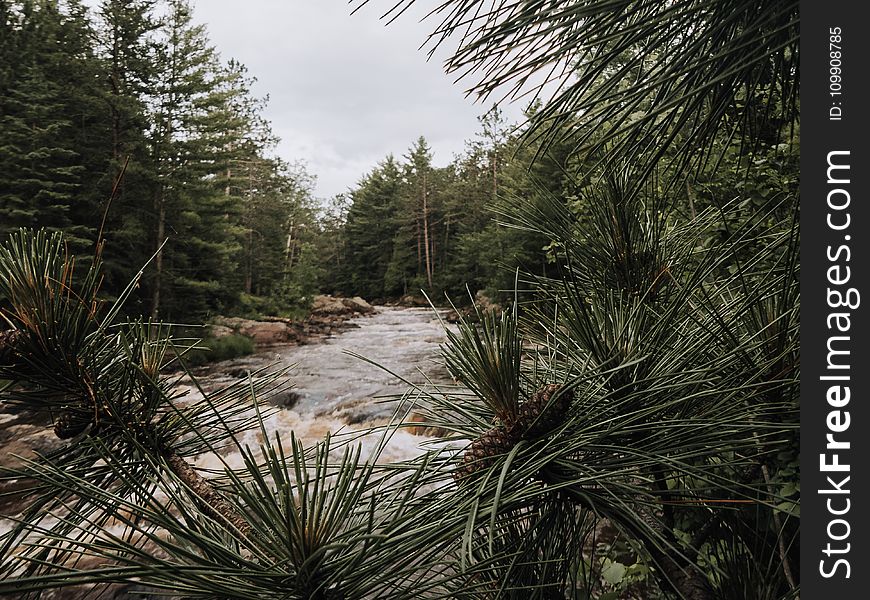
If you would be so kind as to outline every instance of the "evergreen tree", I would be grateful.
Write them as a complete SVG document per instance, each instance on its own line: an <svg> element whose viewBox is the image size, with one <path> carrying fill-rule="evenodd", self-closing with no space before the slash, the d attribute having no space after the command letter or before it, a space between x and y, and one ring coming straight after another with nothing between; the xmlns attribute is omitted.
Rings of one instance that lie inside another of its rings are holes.
<svg viewBox="0 0 870 600"><path fill-rule="evenodd" d="M347 220L342 233L346 240L345 250L348 262L344 269L347 273L344 285L345 292L360 294L367 298L381 298L385 297L385 279L393 253L393 246L396 233L396 213L399 203L399 196L403 185L399 166L391 155L362 180L350 195L351 205L347 215Z"/></svg>
<svg viewBox="0 0 870 600"><path fill-rule="evenodd" d="M105 203L115 185L115 178L123 172L108 210L104 233L107 243L106 261L107 289L115 292L120 291L128 278L131 264L144 264L153 251L149 231L152 211L146 199L151 198L154 179L154 166L147 139L149 111L148 105L156 85L155 51L155 31L160 25L155 13L156 0L103 0L96 14L97 48L101 62L101 77L110 135L103 152L109 155L109 177L105 177L98 189ZM147 310L143 302L138 309L139 313ZM138 302L145 300L137 295Z"/></svg>
<svg viewBox="0 0 870 600"><path fill-rule="evenodd" d="M431 289L433 284L436 238L434 229L437 189L435 170L432 165L432 155L425 138L421 136L409 150L404 168L404 183L397 207L394 213L395 227L392 256L385 275L385 291L390 295L412 292L424 287Z"/></svg>
<svg viewBox="0 0 870 600"><path fill-rule="evenodd" d="M233 292L224 288L221 281L230 264L230 258L238 253L238 231L233 225L241 210L239 199L225 192L229 156L241 127L239 114L233 105L243 90L235 87L243 81L237 74L221 69L215 49L209 44L204 27L192 25L191 6L184 0L170 2L157 57L159 83L156 88L150 135L151 156L155 168L152 195L153 214L150 228L155 255L153 273L149 280L151 316L172 315L182 307L186 314L205 314L233 302Z"/></svg>
<svg viewBox="0 0 870 600"><path fill-rule="evenodd" d="M0 90L0 213L5 231L21 226L42 226L67 232L74 247L82 249L92 242L98 222L98 200L90 187L105 175L106 163L99 151L103 128L99 92L95 80L96 62L89 44L92 31L80 3L42 0L4 4L4 65L3 85Z"/></svg>

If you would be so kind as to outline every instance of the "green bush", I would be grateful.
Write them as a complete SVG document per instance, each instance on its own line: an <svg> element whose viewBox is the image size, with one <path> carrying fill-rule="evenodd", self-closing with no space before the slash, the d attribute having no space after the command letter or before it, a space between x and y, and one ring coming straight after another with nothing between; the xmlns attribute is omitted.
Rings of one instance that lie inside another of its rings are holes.
<svg viewBox="0 0 870 600"><path fill-rule="evenodd" d="M239 298L237 309L233 312L233 316L240 316L244 318L259 319L265 316L275 316L287 318L301 319L308 316L313 295L299 297L292 302L283 296L259 296L242 293Z"/></svg>
<svg viewBox="0 0 870 600"><path fill-rule="evenodd" d="M185 360L189 366L198 366L212 362L216 362L253 354L254 348L253 340L249 337L237 334L216 338L205 338L196 347L185 354Z"/></svg>

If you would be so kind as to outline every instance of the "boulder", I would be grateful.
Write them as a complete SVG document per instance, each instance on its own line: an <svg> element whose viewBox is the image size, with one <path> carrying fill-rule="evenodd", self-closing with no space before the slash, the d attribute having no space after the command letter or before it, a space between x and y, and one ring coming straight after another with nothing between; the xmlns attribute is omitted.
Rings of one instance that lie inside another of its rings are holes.
<svg viewBox="0 0 870 600"><path fill-rule="evenodd" d="M376 311L374 307L359 296L341 299L344 305L357 313L364 314L370 314Z"/></svg>
<svg viewBox="0 0 870 600"><path fill-rule="evenodd" d="M319 295L314 298L311 309L312 314L321 315L342 315L352 313L353 309L347 306L341 299L328 295Z"/></svg>
<svg viewBox="0 0 870 600"><path fill-rule="evenodd" d="M450 431L442 427L426 426L427 417L419 412L413 412L404 423L409 425L407 429L411 435L433 437L445 437L450 435ZM422 425L413 425L418 423Z"/></svg>
<svg viewBox="0 0 870 600"><path fill-rule="evenodd" d="M286 343L294 339L293 332L285 323L277 322L250 321L238 330L240 334L250 338L258 345L268 345Z"/></svg>
<svg viewBox="0 0 870 600"><path fill-rule="evenodd" d="M478 290L475 295L475 304L480 307L484 311L494 311L498 312L502 310L502 307L487 296L484 290Z"/></svg>
<svg viewBox="0 0 870 600"><path fill-rule="evenodd" d="M292 409L297 404L301 397L298 393L292 390L286 389L272 394L268 399L270 404L277 407L287 409Z"/></svg>
<svg viewBox="0 0 870 600"><path fill-rule="evenodd" d="M428 307L429 303L426 298L420 295L406 294L399 299L397 303L399 306L408 307Z"/></svg>
<svg viewBox="0 0 870 600"><path fill-rule="evenodd" d="M214 337L221 337L234 334L242 335L250 338L258 345L271 345L292 342L297 339L297 332L284 321L259 321L235 317L220 317L215 319L215 323L209 326L209 333Z"/></svg>
<svg viewBox="0 0 870 600"><path fill-rule="evenodd" d="M207 331L207 335L212 338L218 338L227 337L233 335L234 331L231 327L224 325L213 324L208 326Z"/></svg>

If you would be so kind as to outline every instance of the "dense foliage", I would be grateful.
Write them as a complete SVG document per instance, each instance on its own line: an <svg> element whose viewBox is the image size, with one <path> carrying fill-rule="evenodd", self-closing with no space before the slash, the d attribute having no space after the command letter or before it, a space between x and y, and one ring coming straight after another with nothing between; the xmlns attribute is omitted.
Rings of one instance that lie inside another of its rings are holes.
<svg viewBox="0 0 870 600"><path fill-rule="evenodd" d="M402 161L389 156L364 177L348 196L349 208L339 237L344 261L323 284L343 293L359 293L370 298L394 298L424 290L435 302L443 302L445 293L459 303L469 301L466 287L473 292L484 290L490 298L510 299L514 287L516 270L542 275L547 273L550 260L545 249L551 239L539 233L505 227L501 215L518 199L540 204L548 197L571 197L577 185L567 173L567 149L552 147L533 163L536 146L520 146L521 127L506 123L495 106L480 119L481 131L466 144L466 150L445 167L433 167L433 156L423 136L414 143Z"/></svg>
<svg viewBox="0 0 870 600"><path fill-rule="evenodd" d="M223 60L209 42L205 28L192 22L191 4L185 0L105 0L91 12L78 0L1 0L0 13L0 229L5 234L23 226L63 231L72 251L92 252L102 222L106 251L106 294L117 295L132 274L151 258L151 266L125 310L160 318L195 319L220 311L257 312L261 307L276 313L306 301L316 289L314 238L318 231L311 177L302 166L285 164L273 155L276 140L262 114L263 101L250 95L252 79L238 62Z"/></svg>

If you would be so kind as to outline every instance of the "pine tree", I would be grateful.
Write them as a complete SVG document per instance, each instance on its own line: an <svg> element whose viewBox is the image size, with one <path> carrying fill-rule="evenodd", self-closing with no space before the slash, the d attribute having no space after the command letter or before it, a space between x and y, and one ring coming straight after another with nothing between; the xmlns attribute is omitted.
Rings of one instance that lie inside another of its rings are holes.
<svg viewBox="0 0 870 600"><path fill-rule="evenodd" d="M4 24L4 64L11 65L4 69L3 86L0 90L0 137L3 141L0 150L0 212L6 232L20 226L42 226L67 232L74 247L82 249L91 244L95 236L99 201L91 189L105 174L107 164L99 151L102 134L100 98L95 78L96 62L89 45L92 29L79 2L46 1L11 3L4 8L7 14Z"/></svg>
<svg viewBox="0 0 870 600"><path fill-rule="evenodd" d="M356 293L368 298L385 298L385 278L393 252L393 244L396 233L395 220L402 184L399 166L391 155L389 156L359 183L350 196L351 204L343 231L346 242L347 262L344 269L348 274L344 286L347 293Z"/></svg>
<svg viewBox="0 0 870 600"><path fill-rule="evenodd" d="M159 27L154 0L104 0L100 5L95 18L97 49L101 63L100 79L108 112L105 116L110 132L103 151L109 155L109 177L105 177L98 188L104 203L110 197L117 176L124 170L108 209L104 232L107 244L106 261L107 289L115 293L120 292L128 278L131 265L144 264L152 252L152 243L148 236L151 208L144 199L151 197L154 178L154 167L147 140L149 102L156 84L155 55L155 30ZM139 303L144 300L137 294Z"/></svg>
<svg viewBox="0 0 870 600"><path fill-rule="evenodd" d="M414 292L422 287L433 288L436 267L435 260L438 248L437 228L440 199L440 179L432 163L432 155L425 138L421 136L409 150L404 167L404 183L397 208L394 213L396 231L393 241L393 253L385 275L385 291L390 294Z"/></svg>
<svg viewBox="0 0 870 600"><path fill-rule="evenodd" d="M243 127L236 103L239 96L245 93L240 75L222 68L202 26L193 26L190 5L183 0L171 1L157 55L159 83L156 88L149 143L155 170L152 191L153 216L150 228L155 256L153 275L149 281L151 316L171 315L183 307L187 315L205 314L233 301L233 293L222 286L221 278L230 268L230 260L238 251L239 230L235 228L242 208L238 197L226 194L227 176L233 145Z"/></svg>

